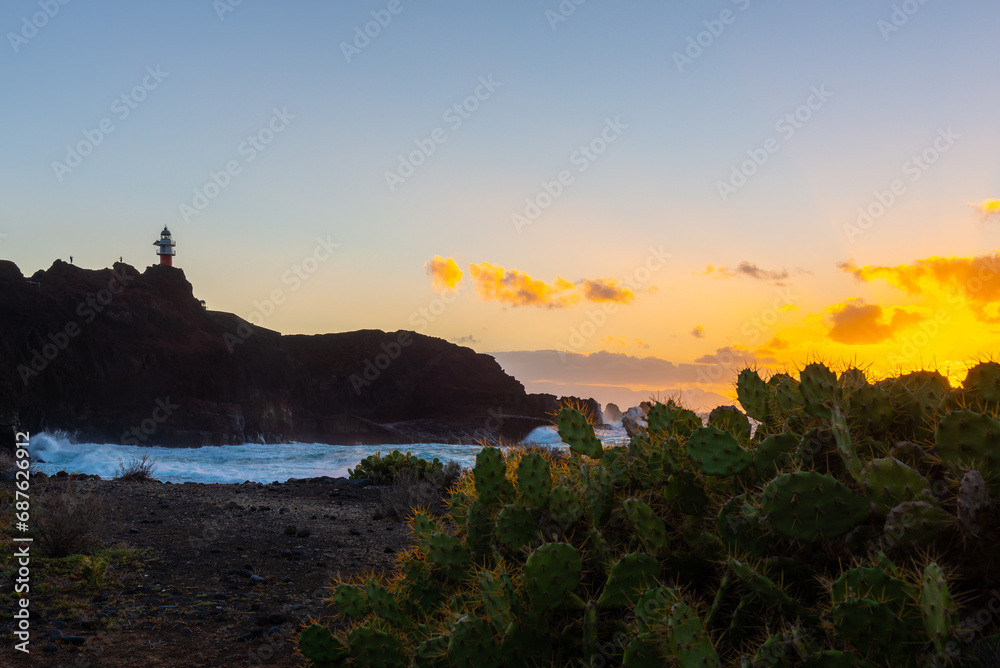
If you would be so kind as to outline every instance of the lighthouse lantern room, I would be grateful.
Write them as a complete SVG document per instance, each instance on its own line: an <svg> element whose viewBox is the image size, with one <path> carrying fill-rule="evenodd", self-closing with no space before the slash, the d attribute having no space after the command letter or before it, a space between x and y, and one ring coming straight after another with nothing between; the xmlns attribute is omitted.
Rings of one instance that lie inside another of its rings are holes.
<svg viewBox="0 0 1000 668"><path fill-rule="evenodd" d="M153 245L158 247L156 253L159 256L161 265L172 266L172 258L176 253L174 249L175 243L171 238L171 234L166 225L161 233L159 240L155 241Z"/></svg>

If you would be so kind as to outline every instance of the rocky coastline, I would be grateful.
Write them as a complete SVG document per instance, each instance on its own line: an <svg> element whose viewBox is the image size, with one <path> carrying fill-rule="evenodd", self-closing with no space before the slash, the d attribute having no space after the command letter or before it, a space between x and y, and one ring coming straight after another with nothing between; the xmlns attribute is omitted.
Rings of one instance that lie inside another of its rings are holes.
<svg viewBox="0 0 1000 668"><path fill-rule="evenodd" d="M26 278L12 261L0 261L0 440L10 447L15 431L65 431L81 441L142 445L193 447L253 442L276 443L298 441L349 445L520 439L535 427L549 423L559 399L551 394L530 394L491 357L441 339L407 331L364 330L323 335L283 335L229 313L207 310L180 268L158 265L140 271L123 262L103 270L90 270L58 261ZM600 416L600 407L593 399L581 401Z"/></svg>

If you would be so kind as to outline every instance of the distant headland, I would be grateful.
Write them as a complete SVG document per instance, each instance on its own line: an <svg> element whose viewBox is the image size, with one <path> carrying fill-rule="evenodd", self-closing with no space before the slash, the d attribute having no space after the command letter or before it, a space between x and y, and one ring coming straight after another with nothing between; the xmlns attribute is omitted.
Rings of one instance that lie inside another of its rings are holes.
<svg viewBox="0 0 1000 668"><path fill-rule="evenodd" d="M548 421L558 402L554 395L530 394L491 357L440 339L411 332L370 330L320 335L284 335L252 324L231 313L206 310L180 268L159 263L141 272L121 261L108 269L90 270L59 261L27 278L11 261L0 261L0 427L34 431L65 431L84 441L146 445L192 446L300 441L336 444L431 442L470 442L482 438L518 439ZM601 414L596 401L586 400L596 416Z"/></svg>

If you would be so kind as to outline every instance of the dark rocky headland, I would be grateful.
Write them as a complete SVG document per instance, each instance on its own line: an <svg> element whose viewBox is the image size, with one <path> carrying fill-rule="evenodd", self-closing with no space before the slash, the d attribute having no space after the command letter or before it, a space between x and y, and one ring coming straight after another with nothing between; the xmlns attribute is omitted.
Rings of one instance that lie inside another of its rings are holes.
<svg viewBox="0 0 1000 668"><path fill-rule="evenodd" d="M334 443L470 442L482 438L520 439L536 426L547 423L558 402L551 394L527 394L519 381L505 373L493 357L439 339L411 332L368 330L324 335L286 335L254 325L231 313L206 310L180 268L155 265L140 273L131 265L116 263L112 269L88 270L59 261L27 278L14 263L0 260L0 425L9 441L15 427L23 431L65 431L84 441L148 445L193 446L292 441ZM601 415L596 401L588 400L596 415Z"/></svg>

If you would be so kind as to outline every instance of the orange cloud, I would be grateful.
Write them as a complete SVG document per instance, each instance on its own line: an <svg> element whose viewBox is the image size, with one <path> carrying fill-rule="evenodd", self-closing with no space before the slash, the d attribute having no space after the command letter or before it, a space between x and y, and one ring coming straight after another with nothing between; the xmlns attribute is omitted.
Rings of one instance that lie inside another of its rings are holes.
<svg viewBox="0 0 1000 668"><path fill-rule="evenodd" d="M1000 214L1000 199L987 199L977 204L969 204L978 209L983 215L988 216L996 214Z"/></svg>
<svg viewBox="0 0 1000 668"><path fill-rule="evenodd" d="M750 366L758 364L773 364L779 362L774 357L749 350L746 346L735 344L730 346L719 348L712 354L706 354L694 360L696 364Z"/></svg>
<svg viewBox="0 0 1000 668"><path fill-rule="evenodd" d="M701 325L697 325L690 333L694 338L703 338L705 335L705 330Z"/></svg>
<svg viewBox="0 0 1000 668"><path fill-rule="evenodd" d="M618 282L613 279L588 279L583 281L583 293L585 298L590 301L599 302L631 303L634 299L635 295L630 289L619 287Z"/></svg>
<svg viewBox="0 0 1000 668"><path fill-rule="evenodd" d="M633 345L638 348L647 349L651 346L639 338L634 338L630 341L629 337L621 336L608 336L601 339L601 344L608 347L623 348Z"/></svg>
<svg viewBox="0 0 1000 668"><path fill-rule="evenodd" d="M917 260L910 264L898 265L894 267L882 266L870 266L858 267L852 260L839 265L841 269L852 274L860 281L869 282L879 279L912 295L960 295L968 301L977 318L984 322L996 323L1000 321L998 310L1000 299L1000 253L996 253L973 257L931 257Z"/></svg>
<svg viewBox="0 0 1000 668"><path fill-rule="evenodd" d="M464 273L458 266L453 258L445 258L436 255L431 261L427 262L424 266L427 271L428 275L432 276L435 290L441 292L455 289L455 288L461 280Z"/></svg>
<svg viewBox="0 0 1000 668"><path fill-rule="evenodd" d="M469 264L469 271L479 297L485 300L500 301L516 306L532 305L559 308L575 305L580 299L580 292L573 283L561 277L557 277L554 283L550 285L516 270L509 270L489 263Z"/></svg>
<svg viewBox="0 0 1000 668"><path fill-rule="evenodd" d="M635 293L631 290L621 286L616 279L586 279L573 282L559 276L550 284L514 269L509 269L489 263L469 264L469 273L478 295L483 300L503 302L515 306L542 306L552 308L562 308L572 306L582 301L628 304L634 301ZM439 284L452 288L461 280L462 273L450 258L446 260L437 257L429 265L428 271L434 276L436 289Z"/></svg>
<svg viewBox="0 0 1000 668"><path fill-rule="evenodd" d="M854 299L830 308L832 326L829 327L828 336L836 342L847 344L870 344L879 343L892 337L897 331L916 324L923 320L923 316L897 308L888 322L884 321L884 312L881 306L874 304L866 304L860 299Z"/></svg>
<svg viewBox="0 0 1000 668"><path fill-rule="evenodd" d="M775 281L782 281L787 279L790 275L787 270L766 270L759 267L755 264L745 261L741 261L734 270L725 266L717 267L712 264L707 265L704 274L707 275L713 275L717 278L733 278L739 276L744 276L758 280Z"/></svg>

